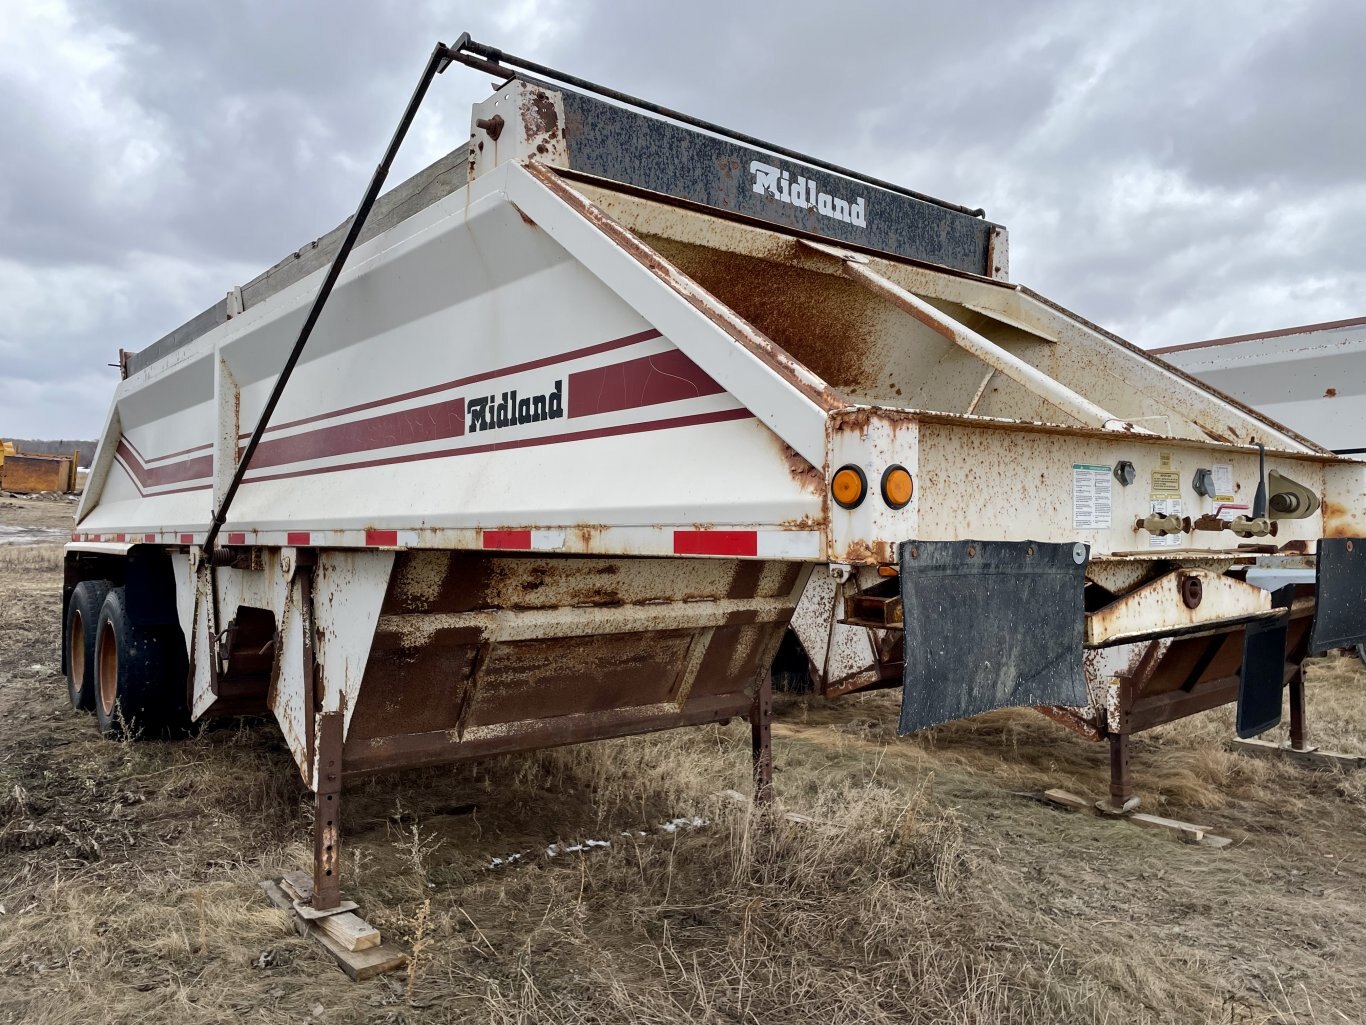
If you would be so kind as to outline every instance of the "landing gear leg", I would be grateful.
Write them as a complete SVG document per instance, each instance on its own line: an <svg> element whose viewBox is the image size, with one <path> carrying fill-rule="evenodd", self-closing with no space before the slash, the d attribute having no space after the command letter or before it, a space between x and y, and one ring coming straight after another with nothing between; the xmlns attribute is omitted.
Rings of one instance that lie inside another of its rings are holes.
<svg viewBox="0 0 1366 1025"><path fill-rule="evenodd" d="M314 862L313 908L325 911L340 905L340 831L341 763L343 732L343 712L329 712L320 716L317 738L317 788L315 792Z"/></svg>
<svg viewBox="0 0 1366 1025"><path fill-rule="evenodd" d="M772 788L773 765L771 739L772 701L772 683L770 675L765 672L756 692L749 716L751 726L754 786L754 800L757 805L771 805L773 797Z"/></svg>
<svg viewBox="0 0 1366 1025"><path fill-rule="evenodd" d="M1109 801L1098 803L1098 810L1115 814L1131 811L1138 806L1138 800L1134 795L1129 763L1129 734L1121 733L1113 733L1108 736L1110 751L1110 778Z"/></svg>
<svg viewBox="0 0 1366 1025"><path fill-rule="evenodd" d="M1306 712L1305 701L1304 668L1302 662L1297 668L1288 685L1288 698L1290 717L1290 750L1304 752L1310 749L1307 744Z"/></svg>

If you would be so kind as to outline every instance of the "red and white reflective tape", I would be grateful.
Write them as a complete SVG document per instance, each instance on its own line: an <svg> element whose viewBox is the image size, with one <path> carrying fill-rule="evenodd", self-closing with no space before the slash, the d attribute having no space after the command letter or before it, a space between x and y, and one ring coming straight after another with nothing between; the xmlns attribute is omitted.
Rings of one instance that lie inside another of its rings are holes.
<svg viewBox="0 0 1366 1025"><path fill-rule="evenodd" d="M571 543L566 529L512 528L429 531L371 528L367 529L267 531L229 531L223 535L226 546L361 548L479 548L490 551L610 553L613 548L643 554L772 559L819 560L823 556L822 535L817 531L745 529L679 529L664 532L647 528L601 528L589 542L581 540ZM204 543L204 532L157 531L132 533L73 533L72 542L181 545L185 547Z"/></svg>
<svg viewBox="0 0 1366 1025"><path fill-rule="evenodd" d="M674 530L673 535L673 551L675 555L774 558L819 558L821 550L821 534L813 531L731 530Z"/></svg>
<svg viewBox="0 0 1366 1025"><path fill-rule="evenodd" d="M565 544L565 532L561 530L531 529L512 529L508 530L481 530L482 547L487 550L559 551L563 549Z"/></svg>

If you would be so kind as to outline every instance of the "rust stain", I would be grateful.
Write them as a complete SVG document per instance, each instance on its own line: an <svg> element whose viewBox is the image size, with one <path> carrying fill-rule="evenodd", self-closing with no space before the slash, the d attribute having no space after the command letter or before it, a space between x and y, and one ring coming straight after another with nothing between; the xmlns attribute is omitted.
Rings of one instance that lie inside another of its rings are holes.
<svg viewBox="0 0 1366 1025"><path fill-rule="evenodd" d="M1105 734L1073 709L1061 706L1034 706L1036 711L1091 741L1099 741L1104 739Z"/></svg>
<svg viewBox="0 0 1366 1025"><path fill-rule="evenodd" d="M1361 521L1364 517L1361 510L1354 510L1348 506L1326 499L1321 502L1320 510L1323 524L1323 537L1359 537L1366 527Z"/></svg>
<svg viewBox="0 0 1366 1025"><path fill-rule="evenodd" d="M536 90L528 93L524 98L522 104L522 117L528 142L533 142L540 138L556 134L559 129L559 120L552 97L542 91Z"/></svg>
<svg viewBox="0 0 1366 1025"><path fill-rule="evenodd" d="M823 493L825 484L823 472L808 461L792 448L776 436L772 435L778 444L788 470L793 479L805 490L815 494ZM803 523L811 520L809 516L802 519ZM813 527L801 529L816 529Z"/></svg>
<svg viewBox="0 0 1366 1025"><path fill-rule="evenodd" d="M780 259L770 259L720 248L672 240L656 235L645 235L646 241L692 280L728 306L832 388L854 393L876 391L896 339L888 336L877 315L876 297L849 280L815 272Z"/></svg>

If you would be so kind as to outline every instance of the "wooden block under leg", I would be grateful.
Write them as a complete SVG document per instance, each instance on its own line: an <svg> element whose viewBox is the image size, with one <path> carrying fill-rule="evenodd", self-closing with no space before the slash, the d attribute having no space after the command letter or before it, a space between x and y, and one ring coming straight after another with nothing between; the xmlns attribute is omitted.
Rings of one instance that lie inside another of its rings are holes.
<svg viewBox="0 0 1366 1025"><path fill-rule="evenodd" d="M311 900L313 891L313 880L309 874L301 870L294 870L283 875L279 882L280 888L288 895L301 902L306 903Z"/></svg>
<svg viewBox="0 0 1366 1025"><path fill-rule="evenodd" d="M359 950L349 950L322 930L317 922L309 922L294 912L291 899L274 880L262 880L259 885L273 903L287 912L296 931L302 936L313 939L329 953L346 975L356 982L404 967L408 960L407 952L395 944L382 944Z"/></svg>
<svg viewBox="0 0 1366 1025"><path fill-rule="evenodd" d="M292 905L295 912L305 919L310 921L357 910L358 906L355 902L348 900L342 900L336 907L322 910L314 909L311 905L295 900Z"/></svg>
<svg viewBox="0 0 1366 1025"><path fill-rule="evenodd" d="M349 951L359 951L379 946L381 942L380 932L352 912L342 913L316 919L312 924L319 928L328 936Z"/></svg>

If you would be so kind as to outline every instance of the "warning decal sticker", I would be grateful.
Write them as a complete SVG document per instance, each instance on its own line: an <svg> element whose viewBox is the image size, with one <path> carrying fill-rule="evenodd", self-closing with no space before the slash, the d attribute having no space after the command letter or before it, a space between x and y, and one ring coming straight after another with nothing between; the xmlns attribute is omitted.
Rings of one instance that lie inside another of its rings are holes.
<svg viewBox="0 0 1366 1025"><path fill-rule="evenodd" d="M1111 525L1112 497L1112 467L1104 465L1073 464L1073 515L1074 529L1108 529Z"/></svg>

